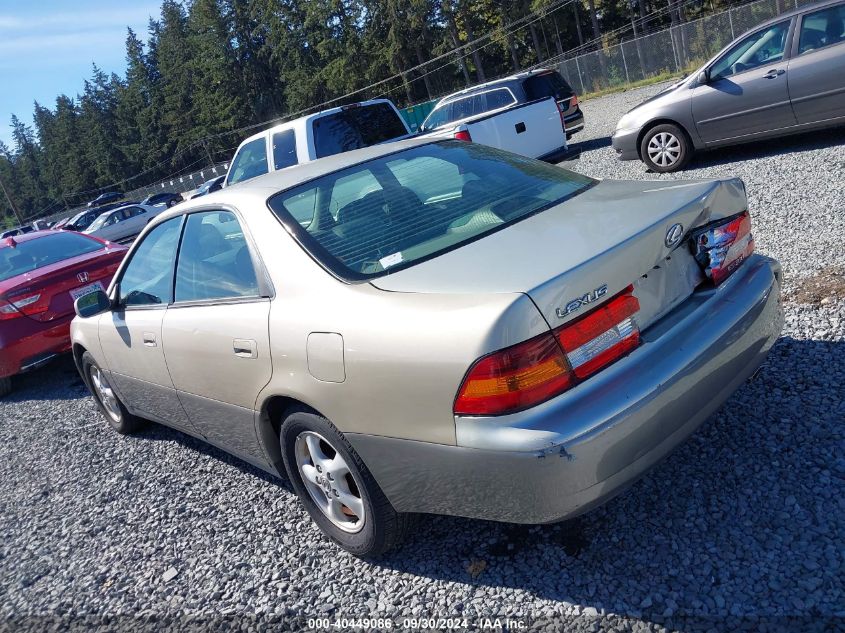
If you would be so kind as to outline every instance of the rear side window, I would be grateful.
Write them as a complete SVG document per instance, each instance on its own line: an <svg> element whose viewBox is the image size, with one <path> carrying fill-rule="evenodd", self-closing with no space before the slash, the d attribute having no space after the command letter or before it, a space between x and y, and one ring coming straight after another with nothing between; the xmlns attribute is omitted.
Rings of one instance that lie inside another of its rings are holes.
<svg viewBox="0 0 845 633"><path fill-rule="evenodd" d="M516 100L510 90L506 88L499 88L455 99L435 108L423 124L423 130L433 130L453 122L476 116L514 104Z"/></svg>
<svg viewBox="0 0 845 633"><path fill-rule="evenodd" d="M0 281L56 263L60 261L89 253L104 248L101 243L89 238L74 233L62 232L55 235L48 235L34 239L18 242L15 247L7 246L0 249Z"/></svg>
<svg viewBox="0 0 845 633"><path fill-rule="evenodd" d="M550 73L535 75L524 80L523 84L523 88L529 101L547 98L551 96L558 100L569 98L575 93L568 84L557 71Z"/></svg>
<svg viewBox="0 0 845 633"><path fill-rule="evenodd" d="M803 17L799 42L799 54L837 44L845 41L845 6L841 5L807 14Z"/></svg>
<svg viewBox="0 0 845 633"><path fill-rule="evenodd" d="M192 301L257 296L259 292L257 279L243 231L235 215L230 212L221 211L189 214L180 248L176 274L175 301Z"/></svg>
<svg viewBox="0 0 845 633"><path fill-rule="evenodd" d="M313 133L316 157L320 158L389 141L407 135L407 130L398 113L387 103L372 104L352 107L313 120Z"/></svg>
<svg viewBox="0 0 845 633"><path fill-rule="evenodd" d="M227 182L228 184L232 184L256 177L267 173L268 169L265 138L261 137L252 141L242 146L233 160Z"/></svg>
<svg viewBox="0 0 845 633"><path fill-rule="evenodd" d="M275 133L272 138L273 146L273 151L274 169L278 170L298 164L295 134L293 130L286 130L284 131Z"/></svg>
<svg viewBox="0 0 845 633"><path fill-rule="evenodd" d="M173 270L182 219L177 217L166 221L152 229L138 246L122 274L119 284L119 300L122 305L131 306L167 304L172 301L172 290Z"/></svg>

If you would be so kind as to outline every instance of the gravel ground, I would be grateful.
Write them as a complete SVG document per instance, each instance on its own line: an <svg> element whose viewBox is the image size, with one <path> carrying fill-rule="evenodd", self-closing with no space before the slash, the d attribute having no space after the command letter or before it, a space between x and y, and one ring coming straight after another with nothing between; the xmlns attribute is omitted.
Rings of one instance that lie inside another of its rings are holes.
<svg viewBox="0 0 845 633"><path fill-rule="evenodd" d="M68 358L17 380L15 393L0 404L0 629L104 625L108 628L185 629L190 618L197 628L220 627L222 617L233 627L299 627L308 623L283 618L391 617L400 625L404 617L461 616L477 626L481 617L526 618L550 628L636 630L827 630L845 626L845 457L842 422L845 417L845 253L845 132L829 132L700 156L682 176L649 176L641 163L618 163L609 146L609 134L624 111L657 89L648 88L586 102L587 130L576 139L583 156L573 167L592 176L635 178L742 177L747 183L759 251L779 258L786 273L786 327L763 369L685 444L628 492L582 518L564 524L530 528L442 517L423 517L406 546L378 564L359 561L324 541L286 484L178 432L155 426L136 437L120 437L106 428ZM799 292L813 281L813 294Z"/></svg>

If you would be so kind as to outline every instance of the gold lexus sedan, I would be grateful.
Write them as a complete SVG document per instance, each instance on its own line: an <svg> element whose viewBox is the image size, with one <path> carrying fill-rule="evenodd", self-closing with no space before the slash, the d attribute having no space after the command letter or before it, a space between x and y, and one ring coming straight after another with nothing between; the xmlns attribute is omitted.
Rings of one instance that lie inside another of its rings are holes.
<svg viewBox="0 0 845 633"><path fill-rule="evenodd" d="M164 211L139 236L108 289L79 298L71 331L76 365L110 425L121 434L137 430L142 420L154 420L203 439L271 473L288 477L316 524L340 546L360 556L376 556L398 544L414 513L438 513L519 523L549 523L577 515L618 493L690 435L761 363L781 330L780 267L774 260L756 254L742 181L599 182L555 166L462 141L409 140L345 153L260 177Z"/></svg>

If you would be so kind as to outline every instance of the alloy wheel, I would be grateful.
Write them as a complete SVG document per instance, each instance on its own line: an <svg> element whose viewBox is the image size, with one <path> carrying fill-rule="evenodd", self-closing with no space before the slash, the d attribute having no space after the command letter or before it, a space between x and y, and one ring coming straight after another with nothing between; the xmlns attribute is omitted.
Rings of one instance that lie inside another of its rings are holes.
<svg viewBox="0 0 845 633"><path fill-rule="evenodd" d="M296 460L302 480L312 499L328 519L336 526L345 532L354 533L358 532L363 528L365 520L365 507L360 488L343 456L321 435L312 431L304 431L297 436L295 443Z"/></svg>
<svg viewBox="0 0 845 633"><path fill-rule="evenodd" d="M95 366L91 366L89 373L94 390L97 396L107 413L115 422L119 422L121 417L121 413L117 398L107 379L101 370Z"/></svg>

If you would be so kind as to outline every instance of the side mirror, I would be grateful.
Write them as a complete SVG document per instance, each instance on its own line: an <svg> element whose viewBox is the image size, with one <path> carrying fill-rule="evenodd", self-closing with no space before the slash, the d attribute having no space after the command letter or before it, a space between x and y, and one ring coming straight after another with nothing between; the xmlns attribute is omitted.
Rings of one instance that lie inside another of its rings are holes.
<svg viewBox="0 0 845 633"><path fill-rule="evenodd" d="M698 75L697 80L698 84L703 85L710 83L710 74L709 69L703 69Z"/></svg>
<svg viewBox="0 0 845 633"><path fill-rule="evenodd" d="M100 289L93 292L82 296L76 299L74 303L74 309L77 315L82 318L90 317L102 313L111 309L111 302L106 293Z"/></svg>

